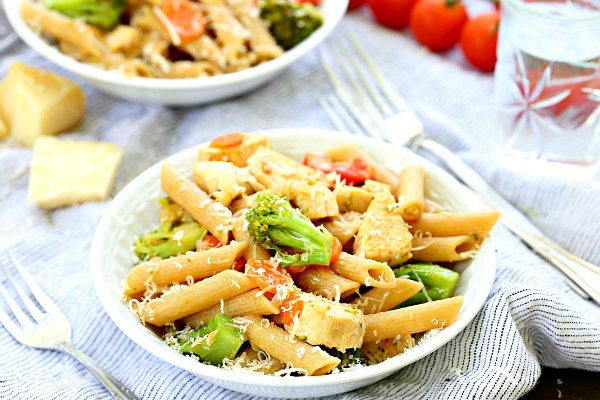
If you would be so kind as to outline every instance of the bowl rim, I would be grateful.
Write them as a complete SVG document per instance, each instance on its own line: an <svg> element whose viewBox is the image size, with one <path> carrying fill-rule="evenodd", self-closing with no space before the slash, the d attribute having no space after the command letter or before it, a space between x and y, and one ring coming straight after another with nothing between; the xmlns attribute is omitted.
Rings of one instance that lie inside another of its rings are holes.
<svg viewBox="0 0 600 400"><path fill-rule="evenodd" d="M189 157L191 153L195 154L200 147L207 146L209 142L205 142L180 151L156 163L141 173L120 191L105 211L95 231L90 250L92 279L95 290L106 312L118 328L135 343L149 353L175 366L201 377L256 387L267 386L274 388L293 388L329 386L353 381L383 378L420 359L436 351L455 337L467 327L483 307L492 288L496 273L496 265L495 248L492 236L485 238L481 245L479 255L484 248L490 254L483 279L479 280L473 296L474 307L462 308L458 318L454 323L440 331L436 336L404 353L399 357L393 357L381 363L354 370L320 376L278 377L226 370L222 368L204 364L184 356L160 342L138 335L141 329L148 330L132 314L130 319L119 312L118 308L126 305L121 301L115 302L112 297L115 289L102 279L103 266L100 257L94 257L102 252L102 243L109 234L109 226L112 210L128 192L128 187L134 187L135 182L143 182L152 176L157 176L163 161ZM342 140L366 143L381 144L381 140L338 131L323 129L289 129L260 130L265 136L310 134L338 135ZM426 159L416 155L419 162L425 164L463 190L470 191L447 172ZM473 194L472 203L485 207L478 197ZM399 153L411 151L399 145L385 144L398 148ZM135 324L130 323L135 319Z"/></svg>
<svg viewBox="0 0 600 400"><path fill-rule="evenodd" d="M12 27L18 36L31 48L53 63L86 79L96 82L129 88L159 90L163 89L184 91L217 87L225 85L231 85L273 74L291 64L308 53L328 37L340 22L345 14L349 0L324 0L320 8L330 12L324 14L324 24L305 40L293 48L286 51L279 57L240 71L207 77L170 79L158 78L128 77L116 71L106 70L90 64L86 64L64 54L57 48L48 43L28 26L20 16L20 6L22 2L32 0L16 0L4 2L5 12Z"/></svg>

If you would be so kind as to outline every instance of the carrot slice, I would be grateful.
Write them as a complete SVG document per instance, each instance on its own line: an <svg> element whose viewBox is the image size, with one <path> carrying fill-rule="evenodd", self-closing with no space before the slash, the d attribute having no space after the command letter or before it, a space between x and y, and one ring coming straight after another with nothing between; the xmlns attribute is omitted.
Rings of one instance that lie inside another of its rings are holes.
<svg viewBox="0 0 600 400"><path fill-rule="evenodd" d="M193 2L189 0L168 0L163 5L161 9L172 25L179 37L182 43L188 43L195 40L203 34L205 30L205 17L198 3Z"/></svg>
<svg viewBox="0 0 600 400"><path fill-rule="evenodd" d="M247 262L245 268L245 274L262 290L266 290L266 292L275 294L277 290L277 286L283 285L284 286L293 286L293 280L289 274L282 268L273 264L273 263L267 260L262 260L252 259Z"/></svg>
<svg viewBox="0 0 600 400"><path fill-rule="evenodd" d="M340 241L335 237L333 238L332 247L332 252L330 260L330 264L336 262L339 258L341 254L342 250L342 245Z"/></svg>
<svg viewBox="0 0 600 400"><path fill-rule="evenodd" d="M239 145L243 143L244 138L243 134L239 132L231 132L233 133L228 133L217 137L211 141L210 147L221 148L227 148L234 147Z"/></svg>
<svg viewBox="0 0 600 400"><path fill-rule="evenodd" d="M289 325L293 323L294 317L302 312L303 308L303 301L299 298L298 293L294 290L290 290L287 295L285 299L281 300L281 309L280 318L282 323Z"/></svg>

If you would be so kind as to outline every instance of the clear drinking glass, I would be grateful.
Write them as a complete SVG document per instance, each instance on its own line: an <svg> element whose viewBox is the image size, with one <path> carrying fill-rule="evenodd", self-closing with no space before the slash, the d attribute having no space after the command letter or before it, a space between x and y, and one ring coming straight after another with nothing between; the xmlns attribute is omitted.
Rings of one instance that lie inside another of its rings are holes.
<svg viewBox="0 0 600 400"><path fill-rule="evenodd" d="M495 73L495 95L503 127L502 140L508 153L513 160L525 163L529 171L551 174L555 171L570 172L572 178L581 177L581 172L596 171L600 158L600 2L596 0L551 0L539 1L517 0L503 0L498 47L498 60Z"/></svg>

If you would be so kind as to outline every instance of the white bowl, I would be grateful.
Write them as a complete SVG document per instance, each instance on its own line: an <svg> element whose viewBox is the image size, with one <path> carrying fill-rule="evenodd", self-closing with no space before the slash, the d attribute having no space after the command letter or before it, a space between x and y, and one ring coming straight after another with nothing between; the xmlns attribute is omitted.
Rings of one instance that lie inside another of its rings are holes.
<svg viewBox="0 0 600 400"><path fill-rule="evenodd" d="M248 69L237 72L210 77L183 79L167 79L128 77L114 71L109 71L80 62L64 54L56 47L51 45L28 27L21 17L19 0L4 1L5 11L12 26L20 38L33 49L52 62L77 75L99 89L112 95L132 101L184 106L208 103L248 92L274 79L287 67L311 51L329 36L344 16L349 0L322 0L320 7L324 16L324 24L306 40L277 58Z"/></svg>
<svg viewBox="0 0 600 400"><path fill-rule="evenodd" d="M472 260L460 263L456 268L461 274L456 294L464 295L464 303L456 321L438 334L402 354L376 365L337 374L312 377L276 377L226 370L213 366L205 365L182 355L167 346L152 331L141 325L122 299L121 283L134 262L132 243L134 238L157 223L158 207L157 198L163 195L160 188L159 173L162 162L158 163L139 175L118 194L103 216L96 230L91 249L92 278L98 295L108 314L119 328L132 340L144 349L165 361L198 375L208 381L231 390L261 396L291 398L300 398L322 396L345 392L368 385L384 378L438 349L462 331L482 307L491 289L495 274L495 254L491 237L484 240L477 254ZM357 144L393 171L398 172L405 163L419 163L427 172L427 195L450 210L475 211L486 209L479 199L447 173L431 163L402 147L359 136L332 131L304 129L279 129L261 132L270 137L272 148L300 160L306 152L322 152L336 144L352 142ZM189 176L192 164L197 156L198 145L167 158L174 166Z"/></svg>

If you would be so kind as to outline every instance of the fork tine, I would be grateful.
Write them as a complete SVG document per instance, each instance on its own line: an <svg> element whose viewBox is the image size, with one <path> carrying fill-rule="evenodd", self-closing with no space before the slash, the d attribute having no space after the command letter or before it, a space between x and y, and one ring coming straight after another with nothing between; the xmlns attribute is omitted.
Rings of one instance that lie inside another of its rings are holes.
<svg viewBox="0 0 600 400"><path fill-rule="evenodd" d="M384 117L378 108L376 103L372 101L368 93L366 93L363 87L355 77L355 76L349 68L347 63L342 57L342 51L341 47L331 45L331 54L346 78L346 81L351 90L348 91L355 94L354 99L361 103L365 107L365 111L369 114L370 118L375 122L380 120Z"/></svg>
<svg viewBox="0 0 600 400"><path fill-rule="evenodd" d="M345 58L349 62L353 69L356 75L360 80L363 86L366 90L375 104L377 105L384 116L388 115L393 113L393 109L389 106L385 97L381 95L379 91L375 88L371 82L372 80L368 79L363 70L357 61L356 62L357 58L353 56L347 46L340 46L340 50Z"/></svg>
<svg viewBox="0 0 600 400"><path fill-rule="evenodd" d="M355 105L351 95L347 91L333 70L330 64L321 53L320 57L323 68L333 86L337 96L340 101L348 111L356 120L366 133L373 135L374 131L382 138L382 134L374 121L369 121L365 118L365 114Z"/></svg>
<svg viewBox="0 0 600 400"><path fill-rule="evenodd" d="M2 269L13 287L21 299L30 315L32 316L34 320L40 320L44 315L31 299L29 295L24 291L21 285L16 282L16 281L3 264L1 264Z"/></svg>
<svg viewBox="0 0 600 400"><path fill-rule="evenodd" d="M17 336L19 331L19 327L17 325L12 319L6 312L3 307L0 307L0 322L5 329L14 336L16 337Z"/></svg>
<svg viewBox="0 0 600 400"><path fill-rule="evenodd" d="M17 270L25 282L32 294L35 299L46 312L52 311L62 313L55 304L43 290L42 290L37 283L29 273L16 258L12 256L9 252L8 255Z"/></svg>
<svg viewBox="0 0 600 400"><path fill-rule="evenodd" d="M14 315L21 326L24 327L32 326L33 324L29 318L19 305L14 301L12 297L7 291L4 285L0 284L0 297L2 297L4 301L8 306L13 315ZM10 319L7 314L8 319Z"/></svg>
<svg viewBox="0 0 600 400"><path fill-rule="evenodd" d="M348 112L337 97L333 95L329 95L321 99L321 105L334 124L338 129L358 134L366 134L362 128L357 123Z"/></svg>
<svg viewBox="0 0 600 400"><path fill-rule="evenodd" d="M381 72L352 33L348 31L348 37L350 42L355 49L367 68L373 75L381 91L390 102L400 111L405 110L408 106L405 101L401 98L390 88L393 87Z"/></svg>

